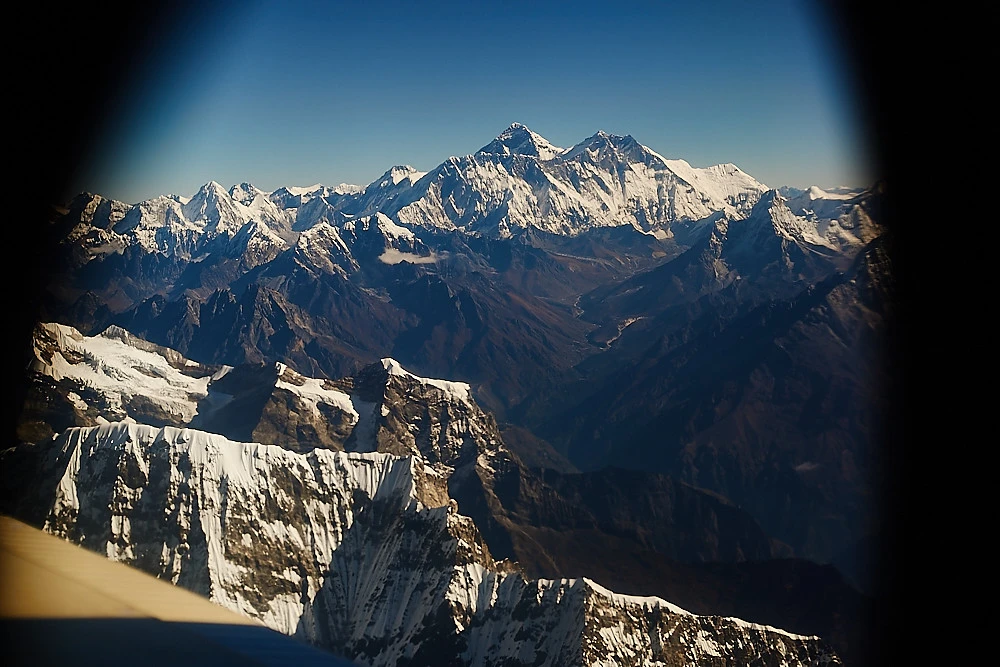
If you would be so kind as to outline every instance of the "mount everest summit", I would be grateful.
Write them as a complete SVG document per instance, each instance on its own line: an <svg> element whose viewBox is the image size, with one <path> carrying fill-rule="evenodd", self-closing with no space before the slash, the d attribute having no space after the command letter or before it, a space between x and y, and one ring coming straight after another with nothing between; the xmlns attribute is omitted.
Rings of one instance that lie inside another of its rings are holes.
<svg viewBox="0 0 1000 667"><path fill-rule="evenodd" d="M567 149L516 123L472 155L451 158L428 172L395 166L368 186L283 187L268 193L246 182L228 188L211 181L192 196L166 195L129 206L92 193L77 196L51 226L63 260L53 272L34 340L18 446L6 451L4 510L364 664L721 664L758 660L788 664L850 663L864 648L867 568L862 547L880 528L865 504L874 492L872 446L880 414L880 335L893 310L892 237L880 225L883 191L772 190L728 163L700 169L660 155L630 138L600 132Z"/></svg>

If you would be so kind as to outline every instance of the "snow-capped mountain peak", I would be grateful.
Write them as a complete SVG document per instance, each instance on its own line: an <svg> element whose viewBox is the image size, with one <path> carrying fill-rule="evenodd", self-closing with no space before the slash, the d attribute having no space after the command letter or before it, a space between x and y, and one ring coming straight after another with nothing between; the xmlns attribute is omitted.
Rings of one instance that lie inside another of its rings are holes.
<svg viewBox="0 0 1000 667"><path fill-rule="evenodd" d="M563 152L521 124L515 124L474 155L450 158L406 190L380 195L383 213L410 226L455 229L508 238L515 230L535 227L551 233L574 236L591 229L628 225L643 231L669 235L668 229L675 221L704 219L716 211L743 218L766 187L732 166L697 170L682 162L685 176L670 168L669 162L628 135L620 136L601 131ZM381 182L368 187L364 198L375 201L368 193L385 191ZM512 155L537 155L548 158L511 160ZM376 210L366 203L361 215Z"/></svg>
<svg viewBox="0 0 1000 667"><path fill-rule="evenodd" d="M232 186L228 192L230 197L248 207L258 195L266 196L267 193L251 184L246 182Z"/></svg>
<svg viewBox="0 0 1000 667"><path fill-rule="evenodd" d="M409 165L396 165L385 172L373 185L382 188L399 185L405 181L409 181L410 185L415 182L426 172L421 172Z"/></svg>
<svg viewBox="0 0 1000 667"><path fill-rule="evenodd" d="M845 188L837 188L838 191L827 191L813 184L807 189L805 194L812 200L849 200L857 198L860 192Z"/></svg>
<svg viewBox="0 0 1000 667"><path fill-rule="evenodd" d="M871 219L867 207L873 197L879 197L877 188L866 190L856 190L848 188L837 188L826 190L814 185L805 190L786 189L789 194L785 203L792 213L808 221L831 245L843 248L856 247L869 241L880 233L879 226Z"/></svg>
<svg viewBox="0 0 1000 667"><path fill-rule="evenodd" d="M189 203L193 203L196 199L209 199L215 197L224 197L229 196L229 192L218 182L214 180L211 180L200 187L192 199Z"/></svg>
<svg viewBox="0 0 1000 667"><path fill-rule="evenodd" d="M787 240L818 246L828 246L829 242L817 233L816 226L805 219L795 215L786 204L786 199L776 190L771 189L763 193L745 221L741 221L740 226L752 231L752 235L760 234L765 236L776 235Z"/></svg>
<svg viewBox="0 0 1000 667"><path fill-rule="evenodd" d="M223 227L234 230L239 228L245 217L240 213L239 204L222 185L215 181L210 181L201 187L188 203L181 206L185 218L190 221L207 222L211 224L214 231L223 231Z"/></svg>
<svg viewBox="0 0 1000 667"><path fill-rule="evenodd" d="M320 221L299 235L293 250L305 266L317 268L326 273L346 275L358 270L359 266L337 228L325 221Z"/></svg>
<svg viewBox="0 0 1000 667"><path fill-rule="evenodd" d="M540 135L521 124L514 122L491 142L479 150L478 154L513 155L511 154L533 156L543 161L550 160L562 153L564 149L556 146Z"/></svg>
<svg viewBox="0 0 1000 667"><path fill-rule="evenodd" d="M654 154L636 141L631 135L615 135L601 130L564 152L564 160L576 160L590 155L597 161L609 158L616 159L640 159Z"/></svg>

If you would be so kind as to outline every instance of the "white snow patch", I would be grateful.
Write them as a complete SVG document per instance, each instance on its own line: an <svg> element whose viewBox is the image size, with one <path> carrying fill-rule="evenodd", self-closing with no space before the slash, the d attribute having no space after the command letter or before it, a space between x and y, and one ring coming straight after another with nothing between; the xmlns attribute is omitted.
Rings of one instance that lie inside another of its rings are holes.
<svg viewBox="0 0 1000 667"><path fill-rule="evenodd" d="M467 402L471 401L471 389L469 384L461 382L457 382L425 378L415 375L406 370L395 360L391 358L383 358L381 361L385 369L392 375L411 378L416 380L421 383L434 387L443 391L451 398Z"/></svg>
<svg viewBox="0 0 1000 667"><path fill-rule="evenodd" d="M324 187L322 184L318 183L310 186L291 186L284 188L294 196L299 196L311 193L321 189Z"/></svg>
<svg viewBox="0 0 1000 667"><path fill-rule="evenodd" d="M102 395L112 411L122 413L130 400L140 396L150 399L180 422L189 422L197 412L199 401L207 395L210 376L196 378L185 374L170 364L163 355L128 344L129 336L116 335L110 330L101 335L86 337L74 328L60 324L51 323L40 325L58 342L59 348L52 353L51 361L46 364L40 351L36 351L35 369L57 381L65 379L71 380ZM86 409L86 405L77 393L70 399L77 408ZM74 363L69 361L63 352L74 358L78 356L83 360Z"/></svg>
<svg viewBox="0 0 1000 667"><path fill-rule="evenodd" d="M77 393L73 392L68 392L67 397L76 410L85 411L88 409L88 405Z"/></svg>
<svg viewBox="0 0 1000 667"><path fill-rule="evenodd" d="M415 237L412 231L395 223L392 219L378 211L373 218L377 226L387 238L400 238L409 240L413 240Z"/></svg>
<svg viewBox="0 0 1000 667"><path fill-rule="evenodd" d="M278 367L279 376L275 386L288 391L299 397L302 403L310 409L314 416L322 416L317 406L321 403L332 405L353 416L352 423L358 424L359 416L353 405L352 401L346 393L335 389L323 387L326 380L306 377L292 371L279 362ZM301 384L294 383L282 379L285 375L293 372L295 377Z"/></svg>

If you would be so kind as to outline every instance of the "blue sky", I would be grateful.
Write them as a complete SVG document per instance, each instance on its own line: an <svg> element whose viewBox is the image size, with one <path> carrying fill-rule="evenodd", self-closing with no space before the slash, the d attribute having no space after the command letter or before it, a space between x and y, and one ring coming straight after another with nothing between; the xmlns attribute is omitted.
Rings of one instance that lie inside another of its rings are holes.
<svg viewBox="0 0 1000 667"><path fill-rule="evenodd" d="M283 185L369 183L394 164L409 164L426 171L451 156L473 153L514 121L523 123L559 146L571 146L599 130L631 136L669 158L683 158L696 167L731 161L769 185L869 185L873 180L859 129L856 104L827 18L806 0L671 2L335 2L251 0L242 4L217 3L186 18L175 28L176 38L128 87L128 102L111 113L97 153L80 175L79 188L132 202L167 193L190 195L210 179L227 186L246 180L268 191Z"/></svg>

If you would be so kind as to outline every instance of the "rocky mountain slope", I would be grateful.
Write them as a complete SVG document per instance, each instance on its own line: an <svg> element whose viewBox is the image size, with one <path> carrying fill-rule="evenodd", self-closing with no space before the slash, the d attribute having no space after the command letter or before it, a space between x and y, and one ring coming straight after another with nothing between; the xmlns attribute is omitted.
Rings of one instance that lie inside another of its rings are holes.
<svg viewBox="0 0 1000 667"><path fill-rule="evenodd" d="M493 552L505 557L531 560L547 553L532 536L539 530L609 532L671 557L687 561L765 559L782 552L747 515L708 493L658 477L634 476L630 483L614 482L615 474L542 476L526 467L515 453L506 447L495 419L478 406L468 384L417 377L389 358L337 381L306 377L279 363L272 366L203 366L115 327L90 338L65 325L45 324L36 329L32 397L24 409L21 430L23 440L42 445L57 432L73 426L101 425L111 420L131 419L159 426L194 427L242 441L269 442L300 453L320 449L422 456L441 481L438 493L458 499L480 525L486 526Z"/></svg>
<svg viewBox="0 0 1000 667"><path fill-rule="evenodd" d="M192 424L239 439L276 443L291 451L306 453L319 449L417 455L426 461L418 492L442 505L457 500L463 512L485 529L484 538L494 556L516 560L530 577L590 576L641 594L651 585L660 595L707 613L749 585L768 591L774 575L741 574L740 561L770 559L788 548L770 540L750 517L721 498L661 476L610 470L582 475L539 474L527 468L505 445L494 420L474 403L468 385L416 377L387 359L353 376L336 381L307 378L282 365L225 367L199 365L114 327L92 338L60 325L44 325L35 330L35 381L22 420L22 437L39 443L9 455L4 466L22 484L38 481L37 459L57 428L107 423L102 413L112 418L142 419L183 428ZM733 615L748 610L754 620L781 627L790 624L806 634L834 635L839 646L850 647L859 641L857 628L843 628L834 620L853 604L847 587L830 581L849 597L826 610L809 611L808 596L790 604L768 605L767 596L727 607ZM4 496L20 500L16 512L40 524L45 517L36 513L48 490L37 497L15 484ZM789 586L805 595L819 574L796 575ZM797 561L774 561L789 576L810 564ZM626 571L618 567L623 558L631 563Z"/></svg>
<svg viewBox="0 0 1000 667"><path fill-rule="evenodd" d="M881 429L882 393L887 371L881 363L884 321L891 316L892 290L891 269L885 262L885 237L873 241L848 272L836 274L785 301L768 301L750 297L740 306L738 286L725 309L716 306L719 295L704 296L690 304L675 306L627 328L605 359L589 368L592 374L569 391L564 403L539 408L538 432L583 468L600 468L612 461L619 466L659 471L722 494L751 512L766 530L806 556L827 563L844 547L877 529L868 510L874 483L876 455L871 437ZM670 326L658 326L657 320L670 319Z"/></svg>
<svg viewBox="0 0 1000 667"><path fill-rule="evenodd" d="M434 473L423 456L315 450L303 455L277 446L237 443L200 431L117 422L95 427L69 429L51 444L44 459L38 503L48 505L46 529L208 596L220 604L368 664L698 664L776 660L786 665L838 663L838 659L822 641L728 618L695 616L660 599L617 595L589 580L527 580L510 565L494 561L473 522L432 492Z"/></svg>

